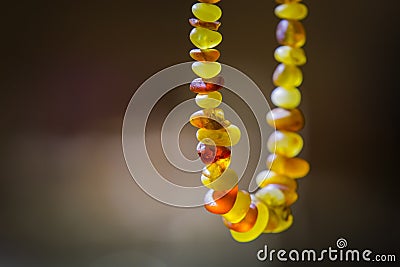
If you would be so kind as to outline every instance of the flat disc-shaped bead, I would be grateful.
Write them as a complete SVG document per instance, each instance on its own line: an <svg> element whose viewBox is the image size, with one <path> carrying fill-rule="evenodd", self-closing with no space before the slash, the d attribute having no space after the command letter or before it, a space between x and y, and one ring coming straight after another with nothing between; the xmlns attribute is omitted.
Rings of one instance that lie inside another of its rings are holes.
<svg viewBox="0 0 400 267"><path fill-rule="evenodd" d="M221 64L217 62L194 62L192 65L192 69L195 74L202 78L206 79L210 79L215 77L221 72L222 68Z"/></svg>
<svg viewBox="0 0 400 267"><path fill-rule="evenodd" d="M240 190L239 189L236 199L235 203L231 210L227 213L223 215L222 216L229 222L233 223L237 223L241 221L246 215L246 214L249 209L251 202L250 194L244 191Z"/></svg>
<svg viewBox="0 0 400 267"><path fill-rule="evenodd" d="M258 214L256 222L252 228L249 231L241 233L242 232L237 232L233 230L230 231L233 238L234 239L239 242L249 242L255 239L260 235L262 234L266 227L268 223L269 217L269 211L267 207L261 202L256 203Z"/></svg>
<svg viewBox="0 0 400 267"><path fill-rule="evenodd" d="M274 109L268 112L266 118L267 122L270 126L274 127L278 130L284 130L289 131L296 132L300 130L304 127L304 117L302 113L299 109L291 109L291 110L280 108L274 108Z"/></svg>
<svg viewBox="0 0 400 267"><path fill-rule="evenodd" d="M196 133L196 137L198 141L202 142L209 145L224 146L233 146L237 144L240 140L241 134L240 129L236 126L232 124L224 129L218 130L208 130L203 128L199 129Z"/></svg>
<svg viewBox="0 0 400 267"><path fill-rule="evenodd" d="M218 60L220 56L220 52L216 49L192 49L189 53L192 58L197 61L205 61L214 62Z"/></svg>
<svg viewBox="0 0 400 267"><path fill-rule="evenodd" d="M190 39L193 44L197 47L201 49L206 49L213 48L217 46L221 43L222 39L222 35L218 32L203 28L194 28L190 33Z"/></svg>
<svg viewBox="0 0 400 267"><path fill-rule="evenodd" d="M195 101L198 106L202 108L215 108L219 106L221 104L222 100L222 94L218 92L214 91L213 92L205 93L198 93L196 96Z"/></svg>
<svg viewBox="0 0 400 267"><path fill-rule="evenodd" d="M233 189L227 192L221 192L217 193L217 192L218 191L210 190L206 193L204 201L206 210L212 213L217 214L225 214L229 212L231 210L235 203L237 197L238 191L238 186L235 186Z"/></svg>
<svg viewBox="0 0 400 267"><path fill-rule="evenodd" d="M221 23L216 21L217 22L206 22L198 19L193 18L189 19L190 26L197 27L205 28L207 29L216 31L221 25Z"/></svg>
<svg viewBox="0 0 400 267"><path fill-rule="evenodd" d="M214 79L209 79L197 78L192 81L190 85L190 90L195 93L205 94L208 93L216 91L222 88L224 81L223 77L219 76L217 77L212 78Z"/></svg>
<svg viewBox="0 0 400 267"><path fill-rule="evenodd" d="M205 186L216 191L223 191L230 190L236 186L238 182L238 176L234 170L227 168L221 176L215 179L212 179L208 177L203 175L201 176L201 180L204 186Z"/></svg>
<svg viewBox="0 0 400 267"><path fill-rule="evenodd" d="M226 227L237 232L247 232L253 227L257 220L258 212L256 205L252 202L251 204L248 211L246 215L240 222L236 223L232 223L223 218L223 221Z"/></svg>

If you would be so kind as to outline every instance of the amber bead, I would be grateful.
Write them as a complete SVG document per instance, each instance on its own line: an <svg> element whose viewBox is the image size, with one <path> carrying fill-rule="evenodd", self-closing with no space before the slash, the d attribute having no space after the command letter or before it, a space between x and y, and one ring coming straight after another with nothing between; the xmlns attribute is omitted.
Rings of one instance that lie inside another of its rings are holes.
<svg viewBox="0 0 400 267"><path fill-rule="evenodd" d="M194 113L190 116L190 123L195 127L199 128L203 128L212 130L216 130L221 129L230 125L230 122L224 119L224 113L222 109L217 108L214 108L210 109L206 109L198 111Z"/></svg>
<svg viewBox="0 0 400 267"><path fill-rule="evenodd" d="M277 28L276 33L276 37L279 44L294 47L301 47L305 44L306 40L306 35L304 27L302 23L296 20L281 20L278 25Z"/></svg>
<svg viewBox="0 0 400 267"><path fill-rule="evenodd" d="M301 69L294 65L279 64L276 68L273 74L273 81L276 86L279 86L287 88L296 87L300 86L303 80L303 75Z"/></svg>
<svg viewBox="0 0 400 267"><path fill-rule="evenodd" d="M286 207L282 208L270 208L269 212L270 216L270 221L269 221L265 230L264 233L278 233L282 232L286 230L292 225L293 221L293 216L291 212L290 208Z"/></svg>
<svg viewBox="0 0 400 267"><path fill-rule="evenodd" d="M298 134L294 132L284 131L274 131L270 136L267 142L267 147L271 153L275 153L279 155L291 158L297 156L301 151L303 147L303 141L302 137Z"/></svg>
<svg viewBox="0 0 400 267"><path fill-rule="evenodd" d="M226 157L228 158L220 159L204 167L201 174L207 177L211 180L213 180L221 176L224 172L229 166L231 161L231 159L230 157Z"/></svg>
<svg viewBox="0 0 400 267"><path fill-rule="evenodd" d="M259 187L262 188L267 186L271 184L276 184L280 185L285 186L288 190L293 191L297 190L297 182L293 179L283 175L280 175L275 172L271 170L264 170L259 173L256 177L256 181Z"/></svg>
<svg viewBox="0 0 400 267"><path fill-rule="evenodd" d="M275 14L278 18L285 19L301 20L303 19L307 16L308 12L308 8L303 4L299 3L293 3L289 4L283 4L276 7L274 11Z"/></svg>
<svg viewBox="0 0 400 267"><path fill-rule="evenodd" d="M222 0L198 0L199 2L206 3L214 4L219 2Z"/></svg>
<svg viewBox="0 0 400 267"><path fill-rule="evenodd" d="M307 58L304 49L300 48L296 48L288 46L279 46L279 47L275 49L274 56L277 61L288 65L295 65L300 66L305 64L307 60Z"/></svg>
<svg viewBox="0 0 400 267"><path fill-rule="evenodd" d="M221 176L215 179L211 179L208 177L203 175L201 176L201 180L204 186L205 186L216 191L223 191L230 190L235 186L238 184L239 178L238 180L238 176L236 173L233 169L227 168Z"/></svg>
<svg viewBox="0 0 400 267"><path fill-rule="evenodd" d="M190 39L193 44L198 48L202 49L206 49L213 48L219 45L222 41L222 35L218 32L203 28L193 28L191 32L190 33Z"/></svg>
<svg viewBox="0 0 400 267"><path fill-rule="evenodd" d="M241 221L246 215L246 214L249 209L251 202L251 198L249 193L239 189L236 199L235 203L231 210L227 213L222 216L228 221L232 223L237 223Z"/></svg>
<svg viewBox="0 0 400 267"><path fill-rule="evenodd" d="M210 164L216 162L217 160L224 159L230 157L231 153L231 151L228 147L207 145L201 142L199 142L197 146L197 152L200 158L204 164Z"/></svg>
<svg viewBox="0 0 400 267"><path fill-rule="evenodd" d="M203 61L214 62L218 60L220 56L220 52L216 49L192 49L189 54L194 60L199 61Z"/></svg>
<svg viewBox="0 0 400 267"><path fill-rule="evenodd" d="M227 127L223 129L219 130L210 130L202 128L200 129L196 132L196 136L197 140L204 143L209 145L224 146L234 146L240 141L241 133L240 129L236 126L232 124Z"/></svg>
<svg viewBox="0 0 400 267"><path fill-rule="evenodd" d="M204 201L205 201L205 206L206 210L212 213L217 214L225 214L229 212L231 210L235 203L238 191L238 186L236 186L231 190L226 192L224 191L215 191L211 189L206 193Z"/></svg>
<svg viewBox="0 0 400 267"><path fill-rule="evenodd" d="M266 119L268 124L273 127L274 127L278 130L283 130L295 132L300 131L304 126L304 117L302 113L299 109L293 109L289 110L281 108L275 108L267 113Z"/></svg>
<svg viewBox="0 0 400 267"><path fill-rule="evenodd" d="M303 177L307 175L310 169L309 163L303 159L297 157L295 158L288 158L274 154L270 154L267 158L267 167L273 171L281 175L285 175L286 176L294 179Z"/></svg>
<svg viewBox="0 0 400 267"><path fill-rule="evenodd" d="M190 20L189 18L189 22L191 26L196 27L206 28L207 29L216 31L221 25L221 23L217 21L213 22L206 22L195 18L191 18Z"/></svg>
<svg viewBox="0 0 400 267"><path fill-rule="evenodd" d="M223 221L226 227L237 232L246 232L250 230L254 225L257 219L258 211L256 206L253 202L250 206L248 211L246 215L240 222L236 223L232 223L223 218Z"/></svg>
<svg viewBox="0 0 400 267"><path fill-rule="evenodd" d="M279 186L274 184L271 184L264 187L257 191L256 195L255 196L260 200L266 204L267 206L272 207L281 206L285 204L285 194L280 190Z"/></svg>
<svg viewBox="0 0 400 267"><path fill-rule="evenodd" d="M218 76L211 79L209 79L197 78L192 81L190 85L190 90L195 93L199 93L202 94L219 90L223 87L224 81L223 77L222 76Z"/></svg>

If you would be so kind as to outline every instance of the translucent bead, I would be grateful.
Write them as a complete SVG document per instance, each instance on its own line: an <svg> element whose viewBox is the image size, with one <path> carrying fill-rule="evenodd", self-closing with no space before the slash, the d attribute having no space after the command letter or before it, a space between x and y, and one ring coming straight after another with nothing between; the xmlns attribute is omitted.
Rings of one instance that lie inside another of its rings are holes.
<svg viewBox="0 0 400 267"><path fill-rule="evenodd" d="M271 94L271 100L273 104L279 107L287 109L293 109L299 106L301 102L301 94L299 90L297 88L293 87L283 88L285 87L276 87Z"/></svg>
<svg viewBox="0 0 400 267"><path fill-rule="evenodd" d="M293 223L293 217L289 208L277 208L275 209L271 209L269 210L270 214L270 220L264 232L265 233L279 233L284 231L288 229Z"/></svg>
<svg viewBox="0 0 400 267"><path fill-rule="evenodd" d="M217 77L212 78L214 79L207 79L197 78L192 81L190 85L190 90L195 93L198 93L203 94L213 92L218 90L222 88L224 81L223 77L219 76Z"/></svg>
<svg viewBox="0 0 400 267"><path fill-rule="evenodd" d="M248 211L246 215L240 222L236 223L232 223L223 218L223 221L226 227L237 232L246 232L250 230L254 225L256 223L258 212L256 205L252 202L251 204Z"/></svg>
<svg viewBox="0 0 400 267"><path fill-rule="evenodd" d="M197 140L204 143L209 145L224 146L232 146L237 144L240 140L241 133L239 128L236 126L232 124L224 129L218 130L208 130L203 128L198 130L196 134Z"/></svg>
<svg viewBox="0 0 400 267"><path fill-rule="evenodd" d="M225 214L229 212L231 210L235 203L237 197L238 191L238 186L235 186L233 189L227 192L218 191L210 190L206 193L204 201L206 210L212 213L217 214Z"/></svg>
<svg viewBox="0 0 400 267"><path fill-rule="evenodd" d="M266 118L267 122L270 126L274 127L278 130L285 130L289 131L296 132L300 130L304 127L304 117L302 113L299 109L293 109L289 110L281 108L276 108L267 113L267 114Z"/></svg>
<svg viewBox="0 0 400 267"><path fill-rule="evenodd" d="M216 21L221 18L222 14L222 10L217 6L212 4L204 3L197 3L192 6L192 13L199 19L206 22L212 22Z"/></svg>
<svg viewBox="0 0 400 267"><path fill-rule="evenodd" d="M295 65L300 66L305 64L307 60L304 50L301 48L296 48L288 46L281 46L276 49L275 48L274 56L277 61L288 65Z"/></svg>
<svg viewBox="0 0 400 267"><path fill-rule="evenodd" d="M196 103L199 107L204 108L215 108L219 106L221 104L222 100L222 94L218 92L214 91L206 94L197 94L195 100Z"/></svg>
<svg viewBox="0 0 400 267"><path fill-rule="evenodd" d="M199 0L199 2L206 3L214 4L219 2L222 0Z"/></svg>
<svg viewBox="0 0 400 267"><path fill-rule="evenodd" d="M275 8L274 12L276 16L282 19L287 19L300 20L304 19L307 15L308 11L307 7L303 4L299 3L293 3L291 4L284 4L280 5Z"/></svg>
<svg viewBox="0 0 400 267"><path fill-rule="evenodd" d="M220 52L216 49L192 49L189 54L194 60L199 61L205 61L214 62L218 60L220 56Z"/></svg>
<svg viewBox="0 0 400 267"><path fill-rule="evenodd" d="M216 62L194 62L192 65L192 69L195 74L202 78L206 79L210 79L217 76L221 71L222 68L220 63Z"/></svg>
<svg viewBox="0 0 400 267"><path fill-rule="evenodd" d="M245 216L247 212L249 209L251 202L250 194L244 191L240 190L237 195L235 203L231 210L227 213L223 215L222 216L229 222L233 223L237 223L241 221Z"/></svg>
<svg viewBox="0 0 400 267"><path fill-rule="evenodd" d="M288 158L274 154L270 154L267 158L267 167L273 171L281 175L285 175L286 176L294 179L303 177L307 175L310 169L309 163L303 159L299 158Z"/></svg>
<svg viewBox="0 0 400 267"><path fill-rule="evenodd" d="M231 157L227 157L229 158L221 159L215 162L204 167L201 174L207 177L211 180L214 180L221 176L229 166L231 161Z"/></svg>
<svg viewBox="0 0 400 267"><path fill-rule="evenodd" d="M278 25L277 28L276 33L276 37L279 44L294 47L301 47L305 44L306 40L306 35L304 27L301 22L300 22L296 20L281 20Z"/></svg>
<svg viewBox="0 0 400 267"><path fill-rule="evenodd" d="M197 146L197 152L200 158L204 164L210 164L216 162L217 160L224 159L230 157L232 151L228 148L223 146L217 146L207 145L201 142L199 142Z"/></svg>
<svg viewBox="0 0 400 267"><path fill-rule="evenodd" d="M197 27L205 28L207 29L216 31L221 25L221 23L219 22L206 22L198 19L193 18L189 19L190 26Z"/></svg>
<svg viewBox="0 0 400 267"><path fill-rule="evenodd" d="M201 49L207 49L216 47L217 45L221 43L222 39L222 35L218 32L203 28L193 28L191 32L190 33L190 39L193 44L197 47Z"/></svg>
<svg viewBox="0 0 400 267"><path fill-rule="evenodd" d="M267 206L272 206L272 207L276 206L280 206L285 204L285 197L284 193L280 190L278 186L274 184L271 184L267 186L258 190L255 196L260 200L264 202Z"/></svg>
<svg viewBox="0 0 400 267"><path fill-rule="evenodd" d="M215 179L211 179L208 177L203 175L201 176L201 180L204 186L205 186L216 191L223 191L230 190L235 186L237 185L238 181L238 176L234 170L228 168L225 171L221 176Z"/></svg>
<svg viewBox="0 0 400 267"><path fill-rule="evenodd" d="M258 212L257 219L254 225L249 231L245 232L239 232L232 230L230 230L231 234L233 238L234 239L239 242L249 242L255 239L262 234L265 229L267 226L269 219L269 211L267 207L261 202L257 202L256 205Z"/></svg>
<svg viewBox="0 0 400 267"><path fill-rule="evenodd" d="M276 154L290 158L297 156L301 151L303 147L303 141L302 137L298 134L293 132L283 131L276 131L271 134L268 140L267 144L268 150L272 153L276 153Z"/></svg>
<svg viewBox="0 0 400 267"><path fill-rule="evenodd" d="M271 170L264 170L259 173L256 177L256 181L259 187L262 188L267 186L271 184L276 184L284 186L289 190L293 191L297 190L297 182L293 179L286 176L280 175L275 172Z"/></svg>
<svg viewBox="0 0 400 267"><path fill-rule="evenodd" d="M293 65L279 64L276 68L273 74L273 81L276 86L281 86L286 88L291 87L296 87L300 86L303 80L303 78L302 71L297 67Z"/></svg>
<svg viewBox="0 0 400 267"><path fill-rule="evenodd" d="M194 113L190 116L190 122L194 127L201 128L209 129L213 130L217 130L229 125L229 122L224 119L224 113L222 109L216 108L212 108L214 109L206 109L198 111Z"/></svg>

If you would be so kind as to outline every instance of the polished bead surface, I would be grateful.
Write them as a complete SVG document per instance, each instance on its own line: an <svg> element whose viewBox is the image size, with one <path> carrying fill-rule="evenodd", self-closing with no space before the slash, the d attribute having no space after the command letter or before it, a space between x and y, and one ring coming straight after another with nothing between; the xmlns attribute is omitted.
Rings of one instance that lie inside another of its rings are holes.
<svg viewBox="0 0 400 267"><path fill-rule="evenodd" d="M231 153L231 151L228 147L207 145L201 142L199 142L197 146L197 152L200 158L204 164L210 164L216 162L217 160L224 159L230 157Z"/></svg>
<svg viewBox="0 0 400 267"><path fill-rule="evenodd" d="M250 194L242 190L239 190L236 199L235 203L231 210L227 213L222 216L229 222L232 223L237 223L241 221L246 215L246 214L249 209L251 202Z"/></svg>
<svg viewBox="0 0 400 267"><path fill-rule="evenodd" d="M289 190L293 191L297 190L297 184L296 180L293 179L283 175L278 174L275 172L271 170L262 170L256 177L256 181L260 188L266 187L267 186L271 184L276 184L284 186Z"/></svg>
<svg viewBox="0 0 400 267"><path fill-rule="evenodd" d="M214 31L218 30L221 25L221 23L216 21L217 22L207 22L194 18L190 18L189 21L190 25L194 27L198 27L205 28L210 30L214 30Z"/></svg>
<svg viewBox="0 0 400 267"><path fill-rule="evenodd" d="M278 208L270 210L270 214L276 218L272 219L275 223L275 225L271 226L266 225L268 226L267 227L264 232L267 233L279 233L284 231L288 229L293 223L293 216L290 209L290 208L285 207L287 208Z"/></svg>
<svg viewBox="0 0 400 267"><path fill-rule="evenodd" d="M281 108L289 109L293 109L299 106L301 102L301 94L299 90L297 88L293 87L283 88L285 87L276 87L271 94L271 100L273 104Z"/></svg>
<svg viewBox="0 0 400 267"><path fill-rule="evenodd" d="M273 79L274 85L284 87L286 88L291 87L296 87L300 86L303 80L303 76L302 71L298 67L293 65L279 64L276 68L273 74Z"/></svg>
<svg viewBox="0 0 400 267"><path fill-rule="evenodd" d="M256 205L252 202L251 204L248 211L246 215L240 222L236 223L232 223L223 218L223 221L226 227L237 232L246 232L250 230L254 225L256 223L258 212Z"/></svg>
<svg viewBox="0 0 400 267"><path fill-rule="evenodd" d="M301 20L306 17L308 13L308 9L307 8L304 4L300 3L293 3L289 4L282 4L277 6L274 11L275 14L278 18L285 19Z"/></svg>
<svg viewBox="0 0 400 267"><path fill-rule="evenodd" d="M304 49L300 48L296 48L288 46L281 46L277 48L276 47L274 54L275 59L279 62L283 63L287 65L295 65L300 66L305 64L307 60L304 50Z"/></svg>
<svg viewBox="0 0 400 267"><path fill-rule="evenodd" d="M235 203L237 197L238 191L238 186L236 186L231 190L226 192L210 190L206 193L204 201L206 210L212 213L217 214L225 214L227 213L231 210Z"/></svg>
<svg viewBox="0 0 400 267"><path fill-rule="evenodd" d="M224 113L222 109L217 108L214 108L210 109L205 109L198 111L194 113L190 116L190 122L194 127L215 130L221 129L225 126L229 126L229 122L224 120Z"/></svg>
<svg viewBox="0 0 400 267"><path fill-rule="evenodd" d="M214 79L209 79L197 78L192 81L190 85L190 90L195 93L204 94L216 91L221 89L224 83L224 81L223 77L219 76L217 77L212 78Z"/></svg>
<svg viewBox="0 0 400 267"><path fill-rule="evenodd" d="M212 22L216 21L221 18L222 14L222 10L217 6L212 4L206 3L197 3L192 6L192 12L195 16L197 18L203 21L208 22Z"/></svg>
<svg viewBox="0 0 400 267"><path fill-rule="evenodd" d="M224 146L232 146L237 144L240 140L241 134L240 129L236 126L232 124L224 129L220 130L209 130L202 128L198 130L196 134L197 140L204 143L209 145Z"/></svg>
<svg viewBox="0 0 400 267"><path fill-rule="evenodd" d="M256 223L254 225L249 231L245 232L239 232L232 230L230 230L231 234L233 238L234 239L239 242L249 242L255 239L261 235L267 226L269 219L269 211L266 205L265 205L261 202L257 202L256 205L258 212Z"/></svg>
<svg viewBox="0 0 400 267"><path fill-rule="evenodd" d="M279 44L294 47L301 47L305 44L306 40L306 35L304 27L302 23L296 20L281 20L278 25L277 28L276 33L276 37Z"/></svg>
<svg viewBox="0 0 400 267"><path fill-rule="evenodd" d="M309 163L305 160L297 157L295 158L288 158L275 154L270 154L267 158L267 167L276 173L289 177L294 179L301 178L307 175L310 169Z"/></svg>
<svg viewBox="0 0 400 267"><path fill-rule="evenodd" d="M211 180L214 180L222 175L229 166L232 158L228 157L223 159L218 160L215 162L204 167L202 171L202 175L207 177Z"/></svg>
<svg viewBox="0 0 400 267"><path fill-rule="evenodd" d="M208 177L203 175L201 176L201 180L204 186L205 186L216 191L223 191L230 190L235 186L237 185L238 181L238 176L235 171L229 168L224 171L224 172L221 176L216 178L217 179L212 179Z"/></svg>
<svg viewBox="0 0 400 267"><path fill-rule="evenodd" d="M206 79L210 79L216 77L221 71L222 67L220 63L216 62L194 62L192 65L192 69L195 74L202 78Z"/></svg>
<svg viewBox="0 0 400 267"><path fill-rule="evenodd" d="M300 131L304 126L304 117L302 113L299 109L293 109L289 110L281 108L275 108L267 113L266 119L268 124L273 127L274 127L278 130L283 130L295 132Z"/></svg>
<svg viewBox="0 0 400 267"><path fill-rule="evenodd" d="M265 187L258 190L255 196L260 200L270 207L281 206L285 204L285 196L278 186L274 184L270 184Z"/></svg>
<svg viewBox="0 0 400 267"><path fill-rule="evenodd" d="M215 108L219 106L221 104L222 100L222 94L218 92L214 91L214 92L205 93L200 93L196 95L195 101L198 106L202 108Z"/></svg>
<svg viewBox="0 0 400 267"><path fill-rule="evenodd" d="M193 28L191 32L190 33L190 39L193 44L197 47L201 49L206 49L213 48L217 46L221 43L222 39L222 35L218 32L203 28Z"/></svg>
<svg viewBox="0 0 400 267"><path fill-rule="evenodd" d="M297 156L301 151L303 147L303 141L302 137L298 134L293 132L285 131L274 131L270 136L267 142L267 146L269 151L276 154L290 158Z"/></svg>
<svg viewBox="0 0 400 267"><path fill-rule="evenodd" d="M214 62L218 60L220 56L220 54L219 50L215 49L192 49L189 53L192 58L197 61L205 61Z"/></svg>

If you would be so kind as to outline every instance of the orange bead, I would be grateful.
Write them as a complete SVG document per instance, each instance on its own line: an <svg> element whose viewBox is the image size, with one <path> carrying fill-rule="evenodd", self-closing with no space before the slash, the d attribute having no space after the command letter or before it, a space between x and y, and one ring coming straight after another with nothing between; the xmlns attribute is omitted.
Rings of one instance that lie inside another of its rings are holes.
<svg viewBox="0 0 400 267"><path fill-rule="evenodd" d="M297 178L301 178L307 175L310 169L309 163L305 160L297 157L295 158L288 158L275 154L270 154L267 158L267 167L278 174L286 176L290 178L296 179Z"/></svg>
<svg viewBox="0 0 400 267"><path fill-rule="evenodd" d="M264 170L259 173L256 177L257 184L262 188L272 184L275 184L285 186L288 190L292 191L296 191L297 189L297 181L293 179L283 175L280 175L271 170Z"/></svg>
<svg viewBox="0 0 400 267"><path fill-rule="evenodd" d="M205 197L205 206L206 210L212 213L217 214L225 214L229 212L235 204L236 198L238 191L238 186L235 186L233 189L227 192L225 191L219 191L209 190L207 193Z"/></svg>
<svg viewBox="0 0 400 267"><path fill-rule="evenodd" d="M216 31L221 25L221 23L217 21L215 22L206 22L195 18L191 18L190 20L189 18L189 22L191 26L196 27L206 28L207 29Z"/></svg>
<svg viewBox="0 0 400 267"><path fill-rule="evenodd" d="M190 85L190 90L195 93L207 93L215 91L221 89L224 83L224 79L220 76L209 79L197 78L192 81Z"/></svg>
<svg viewBox="0 0 400 267"><path fill-rule="evenodd" d="M276 108L268 112L268 113L266 118L269 125L276 128L278 130L283 130L295 132L300 131L304 126L304 117L302 113L299 109L295 109L289 110L281 108Z"/></svg>
<svg viewBox="0 0 400 267"><path fill-rule="evenodd" d="M296 20L281 20L277 27L276 33L276 37L279 44L294 47L301 47L305 44L306 40L306 35L304 27L302 23Z"/></svg>
<svg viewBox="0 0 400 267"><path fill-rule="evenodd" d="M214 62L218 60L220 56L220 52L216 49L192 49L189 54L194 60L199 61L205 61Z"/></svg>
<svg viewBox="0 0 400 267"><path fill-rule="evenodd" d="M221 129L230 125L230 122L225 120L224 117L224 113L222 109L216 108L212 108L210 109L206 109L198 111L194 113L190 116L190 123L194 126L198 128L203 128L211 130L217 130Z"/></svg>
<svg viewBox="0 0 400 267"><path fill-rule="evenodd" d="M293 216L289 207L279 207L277 208L270 208L269 210L270 214L269 221L265 229L264 233L278 233L282 232L286 230L292 225L293 221Z"/></svg>
<svg viewBox="0 0 400 267"><path fill-rule="evenodd" d="M236 223L232 223L223 218L223 221L226 227L237 232L246 232L250 230L254 225L257 219L258 213L257 206L253 203L252 203L246 215L240 222Z"/></svg>
<svg viewBox="0 0 400 267"><path fill-rule="evenodd" d="M199 156L204 164L210 164L216 162L217 160L224 159L230 157L231 153L231 151L228 147L207 145L201 142L199 142L197 148L197 152Z"/></svg>

